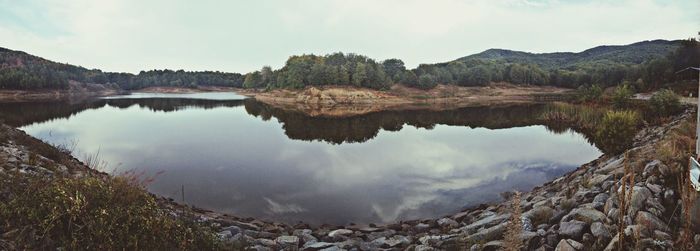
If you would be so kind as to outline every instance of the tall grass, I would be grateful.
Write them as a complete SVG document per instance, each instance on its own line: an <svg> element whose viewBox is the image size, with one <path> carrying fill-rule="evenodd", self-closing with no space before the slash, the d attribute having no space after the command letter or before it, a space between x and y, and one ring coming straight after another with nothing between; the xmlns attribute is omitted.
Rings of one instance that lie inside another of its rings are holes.
<svg viewBox="0 0 700 251"><path fill-rule="evenodd" d="M0 185L3 189L0 193L0 224L6 232L4 236L7 243L17 249L42 250L60 248L67 250L209 250L221 248L212 230L191 219L175 216L169 211L161 209L155 197L145 191L144 187L129 177L86 177L82 178L64 177L45 178L40 176L9 174L0 174Z"/></svg>

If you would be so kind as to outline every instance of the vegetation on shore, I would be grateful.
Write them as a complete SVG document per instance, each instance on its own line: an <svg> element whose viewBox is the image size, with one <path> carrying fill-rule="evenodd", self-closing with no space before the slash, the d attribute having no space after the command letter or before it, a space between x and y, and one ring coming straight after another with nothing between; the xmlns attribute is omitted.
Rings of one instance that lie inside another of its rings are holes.
<svg viewBox="0 0 700 251"><path fill-rule="evenodd" d="M700 64L700 46L695 39L678 41L657 40L641 42L624 46L601 46L578 53L552 53L536 54L505 50L493 49L445 63L420 65L415 69L407 69L401 59L389 59L380 62L362 55L335 53L323 56L313 55L291 56L282 68L274 70L267 65L258 71L245 74L206 71L198 72L163 70L142 71L138 74L105 72L67 64L56 63L21 52L0 48L0 89L67 89L71 81L106 85L123 89L137 89L155 86L192 87L201 86L222 86L252 88L300 88L306 86L339 85L356 86L382 90L396 83L423 89L432 89L437 83L464 86L484 86L493 82L507 82L515 84L546 85L573 88L597 86L602 89L612 86L624 84L636 91L655 90L665 84L694 78L698 75L689 73L675 74L677 70Z"/></svg>
<svg viewBox="0 0 700 251"><path fill-rule="evenodd" d="M5 232L4 239L9 240L10 249L44 249L52 247L64 247L71 250L211 250L216 248L219 244L215 234L211 229L184 215L172 215L170 211L162 209L154 196L148 193L137 181L135 177L66 177L60 176L51 178L29 175L0 173L0 187L4 187L0 195L0 226Z"/></svg>

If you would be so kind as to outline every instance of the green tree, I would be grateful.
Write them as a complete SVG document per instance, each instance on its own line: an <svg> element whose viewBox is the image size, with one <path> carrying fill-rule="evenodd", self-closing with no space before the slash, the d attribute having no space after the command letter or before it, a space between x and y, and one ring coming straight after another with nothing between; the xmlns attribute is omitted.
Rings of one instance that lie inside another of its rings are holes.
<svg viewBox="0 0 700 251"><path fill-rule="evenodd" d="M367 67L364 63L358 63L356 66L354 73L352 76L352 79L353 85L358 86L363 86L367 81L368 80Z"/></svg>
<svg viewBox="0 0 700 251"><path fill-rule="evenodd" d="M436 80L434 76L430 74L422 74L418 79L418 85L417 87L421 89L429 89L434 88L437 84L436 85Z"/></svg>

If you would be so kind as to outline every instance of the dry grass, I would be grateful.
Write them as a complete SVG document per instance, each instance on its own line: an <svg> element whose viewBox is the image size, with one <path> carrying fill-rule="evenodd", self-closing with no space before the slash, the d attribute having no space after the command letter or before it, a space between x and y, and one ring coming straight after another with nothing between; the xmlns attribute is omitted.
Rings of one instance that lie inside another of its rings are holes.
<svg viewBox="0 0 700 251"><path fill-rule="evenodd" d="M624 229L626 228L625 219L624 219L627 213L631 199L632 193L632 189L634 185L635 176L635 172L629 163L629 155L627 151L624 156L624 172L616 191L620 191L617 193L618 199L619 211L617 224L619 236L618 245L618 250L625 250L625 246Z"/></svg>
<svg viewBox="0 0 700 251"><path fill-rule="evenodd" d="M108 177L104 178L90 177L81 178L59 177L48 178L36 176L13 174L0 174L0 216L0 224L6 232L3 236L5 245L21 250L41 250L61 248L65 250L209 250L221 248L213 232L205 226L183 216L173 216L170 212L160 208L155 198L140 185L134 183L130 177Z"/></svg>
<svg viewBox="0 0 700 251"><path fill-rule="evenodd" d="M682 250L694 250L692 238L693 236L691 216L690 213L696 197L696 191L692 188L689 175L690 159L695 148L695 133L696 126L694 117L691 117L670 132L659 144L657 148L661 161L670 167L672 172L667 180L666 186L672 187L675 186L679 194L681 201L681 216L678 224L677 237L674 246ZM671 220L674 218L672 214Z"/></svg>

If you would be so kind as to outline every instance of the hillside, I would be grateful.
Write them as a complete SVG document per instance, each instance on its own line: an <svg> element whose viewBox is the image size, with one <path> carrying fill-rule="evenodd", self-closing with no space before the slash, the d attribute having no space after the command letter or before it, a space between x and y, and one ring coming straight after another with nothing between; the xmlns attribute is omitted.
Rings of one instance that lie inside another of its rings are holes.
<svg viewBox="0 0 700 251"><path fill-rule="evenodd" d="M138 74L107 72L97 69L89 69L79 66L55 62L20 51L16 51L0 47L0 89L30 90L45 89L71 89L75 86L94 85L104 85L112 89L138 89L153 86L168 86L185 87L208 86L229 86L240 87L243 81L242 75L237 73L229 73L210 71L193 72L189 71L156 70L142 71Z"/></svg>
<svg viewBox="0 0 700 251"><path fill-rule="evenodd" d="M672 41L664 40L653 40L639 42L627 45L611 46L599 46L576 53L570 52L538 53L532 53L502 49L490 49L480 53L471 55L457 59L456 61L464 62L477 59L484 60L491 60L509 63L535 64L544 69L550 70L555 69L573 69L598 64L609 64L613 63L622 64L641 64L650 60L669 54L681 46L681 41L677 40Z"/></svg>
<svg viewBox="0 0 700 251"><path fill-rule="evenodd" d="M700 63L700 47L695 40L653 40L618 46L600 46L580 52L531 53L501 49L492 49L445 63L431 64L422 64L415 69L407 69L401 59L390 59L378 61L368 57L351 53L346 54L338 52L326 55L303 55L290 57L282 68L273 70L270 66L245 74L210 71L158 70L142 71L138 74L109 72L50 61L24 52L0 48L0 89L11 90L39 90L43 89L60 90L72 89L75 84L105 85L111 89L122 89L131 90L157 86L174 87L224 86L262 89L285 88L302 88L308 86L349 86L385 90L396 84L429 90L440 84L449 84L461 86L485 86L491 83L505 82L523 85L545 85L572 88L589 85L612 86L628 81L638 91L656 89L666 84L685 79L695 79L697 75L673 74L677 70Z"/></svg>

